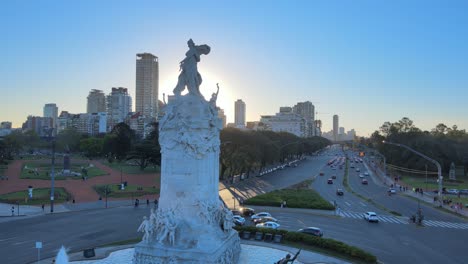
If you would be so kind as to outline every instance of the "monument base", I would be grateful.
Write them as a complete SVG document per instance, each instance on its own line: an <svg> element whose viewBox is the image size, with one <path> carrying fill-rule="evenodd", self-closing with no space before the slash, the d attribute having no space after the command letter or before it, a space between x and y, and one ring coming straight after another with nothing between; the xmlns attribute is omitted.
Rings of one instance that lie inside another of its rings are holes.
<svg viewBox="0 0 468 264"><path fill-rule="evenodd" d="M184 264L237 264L240 252L240 240L237 232L233 231L226 240L214 242L213 240L213 245L216 245L216 248L198 248L196 247L187 249L185 248L169 247L156 243L139 242L135 247L135 251L133 260L133 264Z"/></svg>

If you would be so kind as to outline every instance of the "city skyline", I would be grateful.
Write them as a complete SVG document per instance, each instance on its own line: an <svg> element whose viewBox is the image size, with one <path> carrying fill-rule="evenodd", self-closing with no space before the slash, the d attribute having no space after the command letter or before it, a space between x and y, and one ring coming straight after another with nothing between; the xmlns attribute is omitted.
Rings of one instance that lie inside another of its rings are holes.
<svg viewBox="0 0 468 264"><path fill-rule="evenodd" d="M330 2L298 2L294 5L284 3L266 4L261 1L254 3L242 1L231 4L203 1L203 5L186 2L154 4L146 1L136 7L123 2L116 2L111 12L101 12L109 6L105 3L82 2L73 4L52 1L45 3L7 3L1 20L7 41L0 44L3 61L0 67L0 86L6 99L0 107L0 121L13 121L13 127L20 127L29 115L41 116L45 103L56 103L59 109L75 113L86 113L86 97L91 89L103 90L107 95L112 87L128 87L130 95L135 99L135 53L150 52L159 58L159 97L171 94L176 83L181 56L186 50L186 41L192 37L196 43L211 45L212 51L199 65L203 80L201 91L206 97L216 90L216 83L220 84L218 103L225 111L229 123L234 121L234 101L240 97L247 105L246 121L259 120L261 115L274 114L280 106L293 106L296 102L312 101L323 125L322 131L331 130L333 114L340 116L340 126L356 129L358 135L367 136L387 121L394 122L406 116L412 119L417 127L427 131L441 123L451 126L455 124L461 129L468 129L468 110L465 106L468 63L466 18L464 12L468 5L462 1L445 4L425 2L422 6L416 2L375 3L364 1L359 4Z"/></svg>

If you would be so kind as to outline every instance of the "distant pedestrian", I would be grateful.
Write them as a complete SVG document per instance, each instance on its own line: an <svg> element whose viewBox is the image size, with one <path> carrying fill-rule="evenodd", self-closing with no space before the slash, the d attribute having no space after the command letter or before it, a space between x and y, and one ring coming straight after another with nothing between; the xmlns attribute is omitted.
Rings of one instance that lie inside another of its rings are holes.
<svg viewBox="0 0 468 264"><path fill-rule="evenodd" d="M42 208L43 213L45 210L45 205L43 203L42 206L41 205Z"/></svg>
<svg viewBox="0 0 468 264"><path fill-rule="evenodd" d="M283 201L283 208L286 208L286 201Z"/></svg>
<svg viewBox="0 0 468 264"><path fill-rule="evenodd" d="M14 206L12 206L11 211L13 217L14 215Z"/></svg>
<svg viewBox="0 0 468 264"><path fill-rule="evenodd" d="M148 198L146 201L147 206L149 206L149 202L150 203Z"/></svg>
<svg viewBox="0 0 468 264"><path fill-rule="evenodd" d="M72 201L73 205L75 203L75 199L73 199Z"/></svg>

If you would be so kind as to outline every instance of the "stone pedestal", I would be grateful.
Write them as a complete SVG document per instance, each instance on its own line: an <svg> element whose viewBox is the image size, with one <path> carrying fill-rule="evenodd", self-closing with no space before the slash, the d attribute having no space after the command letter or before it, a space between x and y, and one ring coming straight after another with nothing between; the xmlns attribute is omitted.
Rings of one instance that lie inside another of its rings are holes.
<svg viewBox="0 0 468 264"><path fill-rule="evenodd" d="M179 263L213 263L232 264L237 263L240 252L240 241L237 233L233 228L233 218L232 214L219 199L218 185L219 181L219 157L220 147L219 132L221 128L221 121L218 117L216 107L212 102L208 102L200 96L188 94L184 96L178 96L166 106L166 114L160 123L160 131L159 140L161 147L162 158L161 171L161 190L158 210L152 213L149 218L144 220L139 230L146 232L142 242L135 247L134 264Z"/></svg>

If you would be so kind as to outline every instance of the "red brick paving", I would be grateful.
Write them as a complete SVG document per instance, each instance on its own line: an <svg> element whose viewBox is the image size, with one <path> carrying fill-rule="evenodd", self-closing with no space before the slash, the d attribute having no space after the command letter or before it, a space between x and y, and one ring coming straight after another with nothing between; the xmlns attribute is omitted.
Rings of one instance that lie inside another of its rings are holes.
<svg viewBox="0 0 468 264"><path fill-rule="evenodd" d="M93 177L83 181L79 176L75 179L67 178L67 180L55 180L55 187L64 187L72 196L77 202L85 202L98 201L99 195L91 188L95 185L104 184L119 184L121 181L121 176L120 171L116 170L104 165L100 162L95 160L91 161L83 160L75 160L78 162L90 162L100 169L107 173L107 175ZM31 162L27 160L14 160L8 167L4 174L10 179L0 181L0 194L26 190L29 185L33 186L35 188L50 188L51 184L51 180L25 179L20 179L21 170L24 162ZM123 173L122 175L123 181L127 181L129 185L150 186L148 187L154 186L159 187L160 173L148 174L129 174Z"/></svg>

